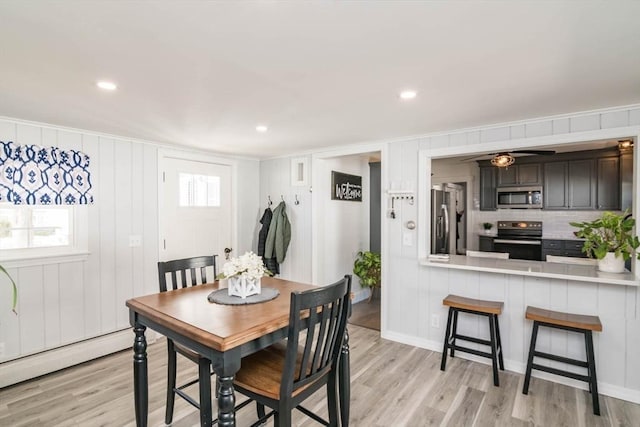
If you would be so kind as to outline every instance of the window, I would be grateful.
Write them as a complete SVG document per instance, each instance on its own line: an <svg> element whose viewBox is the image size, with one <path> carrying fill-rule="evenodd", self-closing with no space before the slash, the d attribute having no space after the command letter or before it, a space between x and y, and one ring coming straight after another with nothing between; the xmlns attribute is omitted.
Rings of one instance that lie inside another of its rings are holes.
<svg viewBox="0 0 640 427"><path fill-rule="evenodd" d="M0 204L0 250L14 250L38 248L67 247L74 246L73 225L73 214L74 208L70 206L15 206L8 204Z"/></svg>
<svg viewBox="0 0 640 427"><path fill-rule="evenodd" d="M187 173L179 173L179 207L220 207L220 177L216 176L189 174Z"/></svg>

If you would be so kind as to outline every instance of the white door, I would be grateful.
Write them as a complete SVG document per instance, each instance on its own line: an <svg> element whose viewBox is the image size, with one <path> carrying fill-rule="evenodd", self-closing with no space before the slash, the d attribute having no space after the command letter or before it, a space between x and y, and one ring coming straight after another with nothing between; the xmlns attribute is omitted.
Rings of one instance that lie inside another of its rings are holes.
<svg viewBox="0 0 640 427"><path fill-rule="evenodd" d="M160 256L161 261L208 255L218 254L218 267L220 268L225 258L225 248L232 248L231 193L231 165L226 165L165 157L161 163L163 184L162 197L160 204L160 225L161 229Z"/></svg>

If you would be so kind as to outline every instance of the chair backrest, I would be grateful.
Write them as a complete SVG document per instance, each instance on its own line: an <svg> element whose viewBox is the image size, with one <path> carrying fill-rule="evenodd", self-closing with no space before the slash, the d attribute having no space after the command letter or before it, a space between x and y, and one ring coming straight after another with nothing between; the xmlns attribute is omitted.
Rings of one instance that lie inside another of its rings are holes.
<svg viewBox="0 0 640 427"><path fill-rule="evenodd" d="M293 391L315 381L337 367L346 327L350 303L351 275L346 275L343 279L333 284L313 290L291 294L290 324L280 396L291 396ZM301 336L304 340L304 344L299 348L299 343Z"/></svg>
<svg viewBox="0 0 640 427"><path fill-rule="evenodd" d="M495 252L475 251L467 250L465 255L471 257L486 258L505 259L509 259L509 253Z"/></svg>
<svg viewBox="0 0 640 427"><path fill-rule="evenodd" d="M597 259L574 257L556 256L550 255L546 255L546 261L552 263L560 263L578 265L597 266Z"/></svg>
<svg viewBox="0 0 640 427"><path fill-rule="evenodd" d="M171 289L176 290L179 284L183 289L189 285L194 286L196 285L207 283L207 267L213 267L213 276L210 281L213 281L217 275L217 269L216 262L217 254L210 256L204 256L174 260L163 262L158 262L159 284L160 292L164 292L168 290L167 285L167 276L169 273ZM200 272L199 279L197 272Z"/></svg>

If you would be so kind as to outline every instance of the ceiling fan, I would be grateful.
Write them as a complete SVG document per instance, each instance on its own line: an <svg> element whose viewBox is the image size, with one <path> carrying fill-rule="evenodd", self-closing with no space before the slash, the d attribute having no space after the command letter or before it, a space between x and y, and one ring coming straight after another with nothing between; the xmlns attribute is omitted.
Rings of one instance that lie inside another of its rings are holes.
<svg viewBox="0 0 640 427"><path fill-rule="evenodd" d="M507 167L511 165L515 162L515 158L512 154L521 154L544 155L552 155L556 153L554 150L512 150L510 151L506 151L494 153L490 153L483 155L478 156L471 158L465 160L467 161L480 159L486 156L492 156L491 160L491 164L497 167Z"/></svg>

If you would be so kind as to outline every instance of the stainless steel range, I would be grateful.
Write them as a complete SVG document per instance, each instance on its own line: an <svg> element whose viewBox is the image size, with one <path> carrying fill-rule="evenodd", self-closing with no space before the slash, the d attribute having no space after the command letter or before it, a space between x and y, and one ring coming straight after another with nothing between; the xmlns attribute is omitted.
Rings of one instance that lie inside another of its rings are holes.
<svg viewBox="0 0 640 427"><path fill-rule="evenodd" d="M515 259L535 260L542 261L542 236L543 226L541 221L498 221L498 231L497 236L494 240L494 251L499 252L506 252L510 254L510 258Z"/></svg>

